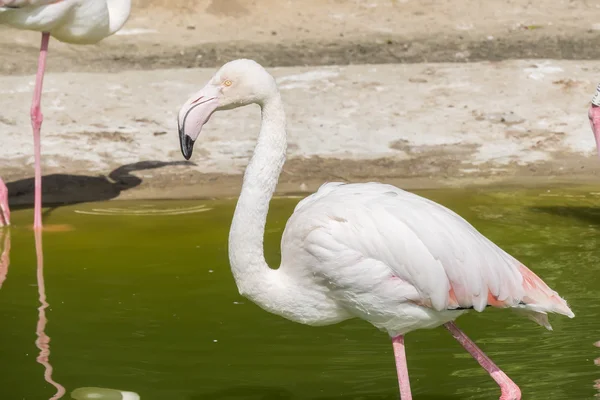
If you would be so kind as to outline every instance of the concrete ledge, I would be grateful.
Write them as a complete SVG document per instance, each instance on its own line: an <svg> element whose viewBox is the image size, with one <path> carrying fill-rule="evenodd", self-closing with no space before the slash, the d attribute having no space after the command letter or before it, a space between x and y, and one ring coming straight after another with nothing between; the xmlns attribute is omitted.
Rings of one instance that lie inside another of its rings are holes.
<svg viewBox="0 0 600 400"><path fill-rule="evenodd" d="M278 80L288 115L289 159L282 176L282 184L297 185L298 190L326 180L353 180L425 179L430 187L451 182L483 182L530 176L593 178L600 169L600 162L594 155L594 143L587 117L587 107L600 77L599 63L587 61L517 60L460 64L362 65L347 66L275 68L271 70ZM48 74L43 99L44 124L42 128L44 174L105 175L117 167L142 161L181 162L176 129L176 112L188 96L203 85L216 70L210 69L130 71L111 74L89 73ZM136 185L140 191L147 185L156 185L155 196L179 182L196 182L210 194L209 187L225 177L240 175L252 151L260 123L259 107L251 107L215 114L199 140L192 161L197 165L169 165L132 172L146 183ZM33 76L0 76L0 170L7 181L31 178L33 169L32 143L28 112L33 86Z"/></svg>

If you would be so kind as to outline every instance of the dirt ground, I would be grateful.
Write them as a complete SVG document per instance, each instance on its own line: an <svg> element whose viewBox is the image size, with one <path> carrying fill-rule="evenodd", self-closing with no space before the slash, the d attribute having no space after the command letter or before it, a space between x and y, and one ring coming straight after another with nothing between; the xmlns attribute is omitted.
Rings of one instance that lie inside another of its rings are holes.
<svg viewBox="0 0 600 400"><path fill-rule="evenodd" d="M600 172L599 161L593 155L593 136L587 132L585 110L600 77L600 1L587 0L514 0L485 2L476 0L262 0L133 0L133 14L123 30L95 46L75 46L51 41L46 92L52 89L52 76L67 81L53 90L70 91L69 73L94 73L86 79L101 81L112 79L123 71L215 68L234 58L251 57L267 67L353 65L366 71L374 64L411 64L421 66L425 75L439 63L456 63L455 73L477 61L491 61L491 69L517 68L497 61L522 60L534 68L550 60L587 60L584 66L572 66L584 75L573 77L569 68L560 76L546 76L533 88L554 97L559 86L565 95L561 100L537 96L530 107L551 108L555 113L527 114L524 121L511 122L493 134L504 139L505 154L515 145L520 152L500 165L492 158L465 168L464 158L473 156L480 144L472 137L456 144L422 145L401 136L384 146L397 149L399 156L387 154L368 158L316 150L307 155L292 147L279 185L279 192L311 192L326 180L364 181L379 180L410 188L510 183L527 184L553 184L559 182L594 182ZM116 107L102 106L102 121L114 119L115 127L96 121L78 130L62 128L88 119L88 114L79 114L56 99L46 102L44 170L47 174L45 192L47 201L69 201L117 198L166 198L228 196L237 194L241 180L240 171L218 166L208 171L186 165L172 165L135 173L142 178L111 186L116 181L102 176L124 164L158 159L134 133L149 130L155 137L173 136L169 113L152 121L144 113L119 114ZM29 81L36 67L39 34L0 27L0 91L5 99L0 104L0 129L9 135L10 149L0 141L0 174L12 184L12 203L31 202L31 163L26 100L5 93L18 93L28 98L32 83L17 79L23 74ZM503 85L485 90L486 80L481 80L477 100L482 106L479 111L469 109L470 120L461 121L463 125L496 118L491 114L519 112L527 93L512 105L510 98L494 102L495 90L504 91ZM403 82L422 86L410 89L417 93L442 87L451 93L454 83L425 76L406 76ZM98 153L96 164L69 156L72 146L91 152L105 141L112 141L115 153ZM354 92L349 89L331 96L335 112L343 111ZM423 119L428 99L418 113L404 112L382 118L396 118L400 127L404 120ZM315 143L321 134L292 113L292 121ZM240 166L248 159L248 137L243 145L235 146L230 155ZM535 123L540 114L547 121L568 108L571 115L569 122L561 115L552 126ZM161 100L171 108L185 100L190 90L179 90L172 100ZM176 143L169 143L168 162L180 160ZM126 154L119 144L135 143L138 154ZM64 102L75 101L75 95L93 96L82 86ZM440 126L432 123L413 127L425 130ZM365 136L365 150L378 147ZM152 91L156 76L148 76L148 91ZM540 146L547 157L530 158L530 154L539 154ZM5 111L18 105L21 115ZM380 100L377 96L369 100L372 109ZM365 130L356 128L355 135L368 135ZM158 90L146 96L157 100ZM79 134L89 134L84 145ZM445 101L458 101L449 93ZM305 112L315 114L323 106ZM204 153L201 164L211 158ZM294 91L292 100L303 95ZM297 107L309 107L297 101ZM157 146L166 146L157 139Z"/></svg>
<svg viewBox="0 0 600 400"><path fill-rule="evenodd" d="M600 59L600 2L593 0L514 0L492 1L468 0L142 0L133 0L132 16L121 33L105 40L98 46L80 46L64 45L55 41L51 45L49 71L116 71L128 69L215 67L230 59L246 57L255 59L267 66L336 65L374 63L462 62L492 60L542 58L555 59ZM0 74L28 74L34 72L39 36L34 33L0 29Z"/></svg>

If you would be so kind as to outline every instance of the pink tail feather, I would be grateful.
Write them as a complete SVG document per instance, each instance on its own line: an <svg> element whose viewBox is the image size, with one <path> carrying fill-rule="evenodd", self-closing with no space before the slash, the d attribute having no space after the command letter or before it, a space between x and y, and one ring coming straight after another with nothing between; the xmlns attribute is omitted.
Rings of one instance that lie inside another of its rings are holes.
<svg viewBox="0 0 600 400"><path fill-rule="evenodd" d="M533 272L521 264L519 270L523 277L523 287L525 294L522 301L526 304L528 309L532 311L543 313L551 312L561 314L571 318L575 316L571 309L568 306L565 300L560 297L558 293L553 290L545 283Z"/></svg>

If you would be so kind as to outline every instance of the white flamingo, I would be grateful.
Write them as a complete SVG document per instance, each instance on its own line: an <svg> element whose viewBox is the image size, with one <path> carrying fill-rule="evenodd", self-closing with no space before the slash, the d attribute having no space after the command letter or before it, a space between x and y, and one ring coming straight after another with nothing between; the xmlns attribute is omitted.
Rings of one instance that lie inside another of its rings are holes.
<svg viewBox="0 0 600 400"><path fill-rule="evenodd" d="M201 90L192 96L179 111L178 120L181 150L186 159L190 158L195 140L214 111L230 109L254 103L262 108L262 125L254 153L245 172L241 193L235 210L229 237L229 255L231 267L239 292L265 310L296 322L316 326L333 324L354 317L361 318L391 334L402 400L411 400L411 394L404 347L404 335L414 330L444 325L500 386L503 400L521 399L520 389L452 321L470 309L482 312L487 306L516 309L550 330L547 313L552 312L575 317L566 302L531 271L482 235L460 216L439 204L387 184L375 183L352 184L328 183L297 205L285 228L281 243L281 266L276 270L269 268L264 258L263 239L269 202L274 192L286 155L286 121L282 102L274 78L255 61L237 60L224 65Z"/></svg>
<svg viewBox="0 0 600 400"><path fill-rule="evenodd" d="M76 44L94 44L118 31L128 19L131 7L131 0L0 0L0 23L20 29L38 31L42 32L42 38L33 100L30 113L34 139L35 179L34 214L34 229L42 229L41 205L41 145L40 130L43 118L41 111L41 96L49 39L51 35L61 42ZM5 184L0 179L0 226L9 224L8 202L2 201L1 195L6 189Z"/></svg>

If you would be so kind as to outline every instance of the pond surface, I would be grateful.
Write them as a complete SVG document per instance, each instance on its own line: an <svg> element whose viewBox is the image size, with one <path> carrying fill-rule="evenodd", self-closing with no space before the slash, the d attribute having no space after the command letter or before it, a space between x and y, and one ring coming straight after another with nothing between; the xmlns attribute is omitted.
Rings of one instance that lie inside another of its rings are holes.
<svg viewBox="0 0 600 400"><path fill-rule="evenodd" d="M64 386L66 400L74 389L85 387L114 388L138 393L142 400L331 400L335 399L392 400L399 399L391 343L386 335L358 319L322 329L299 325L265 312L238 295L228 264L227 237L235 200L215 201L115 202L67 206L48 211L45 225L66 225L72 229L43 232L44 272L38 276L31 210L14 210L10 238L10 267L0 271L0 320L0 398L10 400L51 399ZM600 286L600 189L575 187L558 189L437 190L417 192L455 210L476 226L480 231L531 268L568 301L577 318L550 316L553 333L507 310L474 311L458 319L457 324L522 388L525 400L592 399L599 389L594 389L600 370L594 363L600 352L593 344L600 340L600 306L597 299ZM443 328L407 334L407 353L414 400L498 399L499 391L495 383ZM266 235L266 257L272 266L278 265L280 238L285 222L299 199L273 199ZM45 294L48 308L40 307L40 291Z"/></svg>

